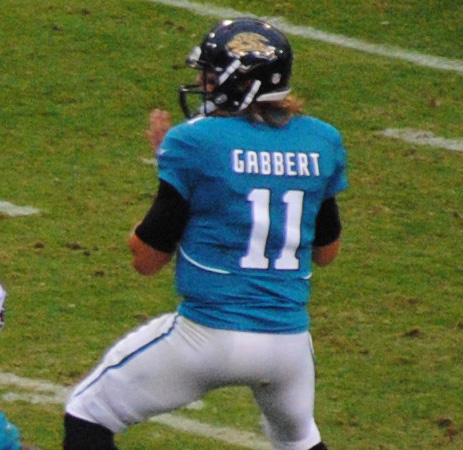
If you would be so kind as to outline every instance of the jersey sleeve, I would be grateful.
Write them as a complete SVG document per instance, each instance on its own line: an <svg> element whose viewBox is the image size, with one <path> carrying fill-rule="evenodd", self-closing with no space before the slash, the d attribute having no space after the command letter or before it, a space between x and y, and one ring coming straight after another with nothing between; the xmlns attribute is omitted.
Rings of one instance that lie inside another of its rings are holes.
<svg viewBox="0 0 463 450"><path fill-rule="evenodd" d="M191 196L191 192L196 172L196 167L198 167L198 154L197 150L198 146L195 143L195 139L184 125L180 125L171 129L166 136L158 152L158 177L173 186L181 195L185 200L189 200Z"/></svg>
<svg viewBox="0 0 463 450"><path fill-rule="evenodd" d="M334 171L327 185L325 192L324 198L327 199L333 197L340 192L344 190L348 187L348 182L346 170L347 164L346 150L345 149L341 139L339 143L334 151Z"/></svg>

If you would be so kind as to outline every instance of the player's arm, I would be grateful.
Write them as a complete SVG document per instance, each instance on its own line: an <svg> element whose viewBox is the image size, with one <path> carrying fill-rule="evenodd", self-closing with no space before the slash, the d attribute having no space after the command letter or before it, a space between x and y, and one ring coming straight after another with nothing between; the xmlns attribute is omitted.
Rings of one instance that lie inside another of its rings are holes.
<svg viewBox="0 0 463 450"><path fill-rule="evenodd" d="M342 227L337 203L335 198L331 197L323 202L317 215L315 237L312 246L312 259L318 266L322 267L328 265L335 259L339 252L340 248L340 238Z"/></svg>
<svg viewBox="0 0 463 450"><path fill-rule="evenodd" d="M152 275L156 273L169 262L172 257L181 238L189 217L189 208L187 202L172 185L160 179L159 191L152 206L141 223L137 225L134 231L129 238L128 244L133 256L133 267L140 273L144 275Z"/></svg>

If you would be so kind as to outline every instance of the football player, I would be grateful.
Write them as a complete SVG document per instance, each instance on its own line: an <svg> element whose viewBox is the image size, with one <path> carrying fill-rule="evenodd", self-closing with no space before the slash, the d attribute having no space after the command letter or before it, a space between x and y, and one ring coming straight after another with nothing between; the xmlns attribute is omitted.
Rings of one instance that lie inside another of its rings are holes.
<svg viewBox="0 0 463 450"><path fill-rule="evenodd" d="M313 263L324 267L337 256L340 246L341 221L335 196L347 187L345 151L340 133L331 125L303 114L300 103L290 95L290 80L293 60L292 49L286 37L272 25L254 18L241 18L224 22L213 28L187 58L188 65L198 71L197 83L180 88L180 103L188 120L171 128L168 113L157 110L152 115L148 135L157 155L159 167L159 190L153 205L129 238L135 270L145 275L155 274L176 255L176 285L182 301L177 311L154 319L117 342L106 354L99 365L75 389L66 406L64 449L69 450L115 450L114 434L148 418L187 405L214 389L227 386L245 386L250 389L262 413L265 433L276 450L327 450L314 419L314 362L307 307Z"/></svg>
<svg viewBox="0 0 463 450"><path fill-rule="evenodd" d="M41 450L37 448L21 445L21 436L18 428L8 420L4 413L0 410L0 450ZM1 283L0 286L0 332L4 325L5 301L7 294Z"/></svg>
<svg viewBox="0 0 463 450"><path fill-rule="evenodd" d="M3 288L1 284L0 285L0 332L4 326L5 312L5 306L6 292Z"/></svg>

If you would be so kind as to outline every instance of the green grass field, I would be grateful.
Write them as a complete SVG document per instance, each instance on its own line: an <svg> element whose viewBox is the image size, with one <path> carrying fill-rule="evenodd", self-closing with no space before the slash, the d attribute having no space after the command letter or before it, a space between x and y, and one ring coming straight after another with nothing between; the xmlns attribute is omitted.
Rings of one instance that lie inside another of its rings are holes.
<svg viewBox="0 0 463 450"><path fill-rule="evenodd" d="M173 269L170 265L158 277L144 278L132 271L125 238L148 208L156 188L155 171L141 160L152 156L144 136L150 110L155 106L171 110L175 122L182 120L176 88L196 76L184 66L185 56L217 19L145 0L42 0L2 0L0 29L0 201L38 208L41 214L17 217L0 212L0 280L8 292L6 326L0 337L0 408L21 430L25 441L47 450L59 450L62 434L62 406L45 392L1 381L4 373L70 387L97 362L102 352L117 338L150 317L176 308L178 302L173 285ZM463 153L384 137L381 132L389 127L425 130L445 139L463 140L463 73L452 70L441 70L290 35L296 56L292 89L304 99L306 112L335 124L343 133L349 153L350 190L338 197L344 222L343 251L333 266L314 272L311 310L318 373L316 418L324 438L332 450L461 450L463 446L463 270L461 262L463 235ZM208 4L268 16L281 16L288 22L375 43L463 61L463 6L452 0L321 0L314 2L299 0L206 0ZM248 391L235 387L206 396L202 410L181 410L175 415L216 426L260 434L258 412ZM117 437L122 450L176 449L233 450L240 446L147 422Z"/></svg>

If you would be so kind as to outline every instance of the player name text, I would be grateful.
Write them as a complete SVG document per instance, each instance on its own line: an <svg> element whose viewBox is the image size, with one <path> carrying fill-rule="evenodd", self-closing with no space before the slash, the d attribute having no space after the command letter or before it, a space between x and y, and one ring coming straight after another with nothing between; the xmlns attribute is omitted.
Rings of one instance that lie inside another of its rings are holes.
<svg viewBox="0 0 463 450"><path fill-rule="evenodd" d="M291 176L320 176L319 157L319 153L309 152L311 153L299 152L260 151L236 149L232 153L232 165L234 173L245 174L270 175L282 176L284 175Z"/></svg>

